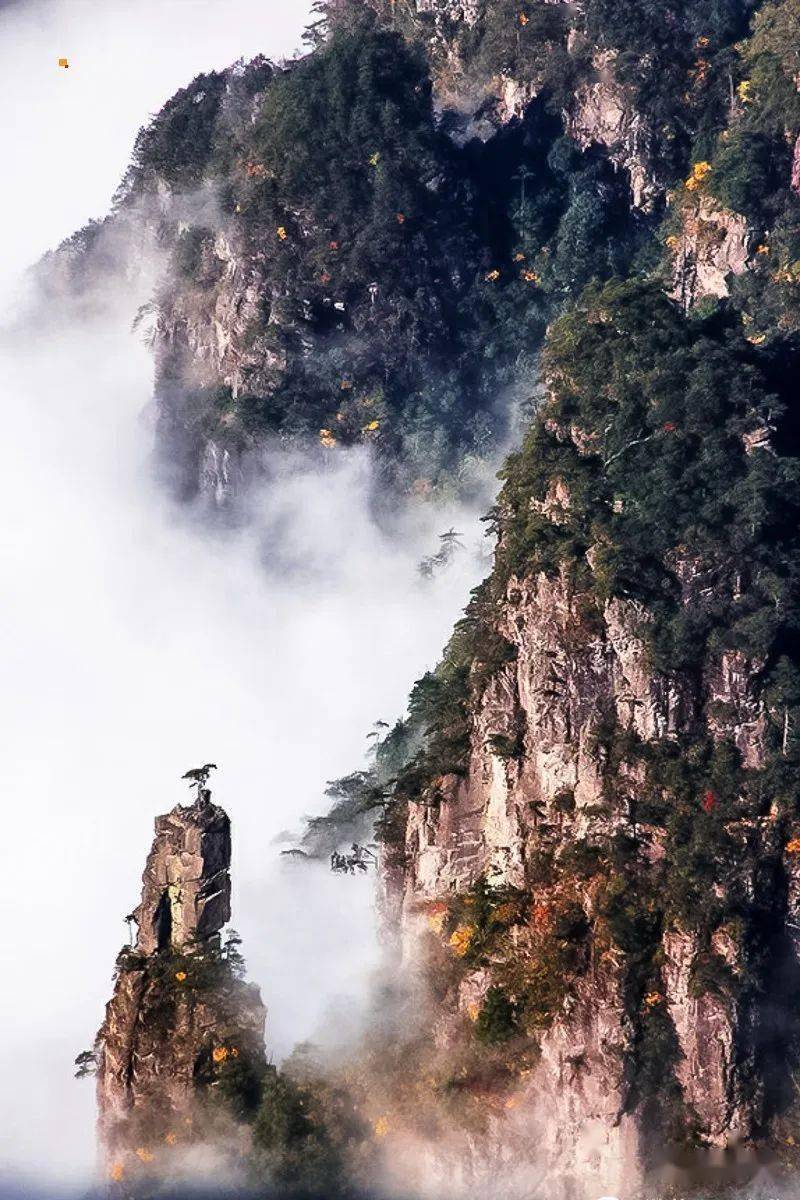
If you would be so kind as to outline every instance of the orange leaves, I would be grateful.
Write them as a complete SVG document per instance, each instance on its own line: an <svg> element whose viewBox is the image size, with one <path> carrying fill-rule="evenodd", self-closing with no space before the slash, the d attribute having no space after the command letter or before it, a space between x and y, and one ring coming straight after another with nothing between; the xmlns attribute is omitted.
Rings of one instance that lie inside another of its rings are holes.
<svg viewBox="0 0 800 1200"><path fill-rule="evenodd" d="M518 13L518 20L520 25L524 27L529 23L529 17L523 12Z"/></svg>
<svg viewBox="0 0 800 1200"><path fill-rule="evenodd" d="M112 1165L109 1171L110 1179L114 1182L121 1182L125 1176L125 1168L123 1163L119 1161L115 1161Z"/></svg>
<svg viewBox="0 0 800 1200"><path fill-rule="evenodd" d="M337 440L330 429L324 428L319 430L319 439L322 446L326 448L334 448L337 444Z"/></svg>
<svg viewBox="0 0 800 1200"><path fill-rule="evenodd" d="M212 1052L212 1059L215 1064L220 1065L229 1059L229 1051L227 1047L223 1046L216 1046Z"/></svg>
<svg viewBox="0 0 800 1200"><path fill-rule="evenodd" d="M268 173L267 169L263 164L250 160L245 165L245 170L247 177L262 180L268 177Z"/></svg>
<svg viewBox="0 0 800 1200"><path fill-rule="evenodd" d="M140 1147L135 1150L136 1155L142 1163L147 1164L154 1161L155 1155L150 1150L145 1147Z"/></svg>
<svg viewBox="0 0 800 1200"><path fill-rule="evenodd" d="M786 845L785 849L787 854L800 854L800 837L794 837Z"/></svg>
<svg viewBox="0 0 800 1200"><path fill-rule="evenodd" d="M644 998L644 1006L651 1009L664 1002L664 997L658 992L654 991L647 994Z"/></svg>
<svg viewBox="0 0 800 1200"><path fill-rule="evenodd" d="M58 67L62 69L69 69L69 61L66 57L62 57L58 59Z"/></svg>
<svg viewBox="0 0 800 1200"><path fill-rule="evenodd" d="M286 240L288 235L285 226L279 226L276 230L276 234L278 238L282 241Z"/></svg>
<svg viewBox="0 0 800 1200"><path fill-rule="evenodd" d="M488 272L484 277L485 281L490 282L494 282L500 278L500 270L495 268Z"/></svg>
<svg viewBox="0 0 800 1200"><path fill-rule="evenodd" d="M526 282L537 284L539 281L539 276L533 269L525 269L520 272L520 277Z"/></svg>
<svg viewBox="0 0 800 1200"><path fill-rule="evenodd" d="M164 1138L165 1143L170 1146L173 1146L177 1144L177 1134L173 1131L168 1131Z"/></svg>
<svg viewBox="0 0 800 1200"><path fill-rule="evenodd" d="M383 1115L374 1120L373 1127L375 1136L380 1139L386 1136L389 1132L390 1128L390 1124L387 1116Z"/></svg>
<svg viewBox="0 0 800 1200"><path fill-rule="evenodd" d="M470 926L464 925L459 925L450 936L449 941L449 945L457 957L464 957L469 950L473 935L473 930Z"/></svg>
<svg viewBox="0 0 800 1200"><path fill-rule="evenodd" d="M179 983L183 983L186 979L187 975L185 971L181 970L175 973L175 978Z"/></svg>

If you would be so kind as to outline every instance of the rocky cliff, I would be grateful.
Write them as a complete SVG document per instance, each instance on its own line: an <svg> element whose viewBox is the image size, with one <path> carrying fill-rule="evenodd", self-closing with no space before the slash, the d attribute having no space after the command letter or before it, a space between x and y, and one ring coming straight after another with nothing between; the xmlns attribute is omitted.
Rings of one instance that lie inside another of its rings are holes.
<svg viewBox="0 0 800 1200"><path fill-rule="evenodd" d="M117 1180L162 1173L180 1174L181 1158L197 1143L219 1143L224 1128L226 1157L241 1155L247 1141L236 1123L250 1092L255 1104L264 1070L264 1025L266 1012L256 987L244 984L235 936L222 943L219 934L230 915L230 824L226 813L203 792L191 807L178 806L156 820L154 841L145 866L141 902L130 916L139 928L135 945L124 949L118 957L114 991L95 1045L100 1144L110 1177Z"/></svg>
<svg viewBox="0 0 800 1200"><path fill-rule="evenodd" d="M435 1001L432 1039L459 1062L470 1045L476 1057L458 1087L485 1094L488 1071L494 1115L485 1146L513 1144L526 1127L535 1143L530 1160L561 1195L623 1194L643 1185L753 1169L761 1151L773 1152L797 1119L792 1074L800 1039L792 997L800 976L794 921L799 815L795 777L795 531L777 513L794 502L795 435L778 420L766 427L782 406L749 363L746 339L731 360L699 318L690 333L676 309L656 294L616 287L598 293L552 328L546 352L550 391L520 454L512 457L495 515L499 538L494 573L478 592L438 671L412 695L411 716L427 726L423 750L408 759L383 822L385 888L407 965L425 964ZM781 578L778 600L762 593L763 576L744 566L755 538ZM693 493L698 477L705 481L702 518Z"/></svg>

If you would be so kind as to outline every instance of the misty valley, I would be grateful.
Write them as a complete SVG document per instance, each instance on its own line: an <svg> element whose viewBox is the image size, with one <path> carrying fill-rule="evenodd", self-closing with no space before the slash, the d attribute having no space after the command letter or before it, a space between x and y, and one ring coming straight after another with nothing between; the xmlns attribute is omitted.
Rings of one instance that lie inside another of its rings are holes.
<svg viewBox="0 0 800 1200"><path fill-rule="evenodd" d="M19 280L11 269L0 338L9 453L4 471L7 731L5 1066L0 1198L304 1198L368 1200L788 1200L797 1193L800 1159L800 0L316 0L311 7L237 0L243 56L223 67L210 58L142 123L107 211L60 239ZM36 0L0 11L0 42L27 64L40 39L80 31L87 49L49 57L66 105L61 119L34 71L25 129L55 134L113 97L89 55L162 16L113 4L96 27L73 4ZM202 0L186 45L208 21L210 44L239 30ZM154 62L136 67L142 82L180 49L152 23ZM284 19L304 48L283 57ZM70 193L47 193L63 224Z"/></svg>

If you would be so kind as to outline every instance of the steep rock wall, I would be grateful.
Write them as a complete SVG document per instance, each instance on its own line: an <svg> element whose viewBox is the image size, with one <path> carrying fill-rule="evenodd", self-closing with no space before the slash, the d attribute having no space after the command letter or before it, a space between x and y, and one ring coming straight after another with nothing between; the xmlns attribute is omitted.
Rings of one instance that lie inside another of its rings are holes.
<svg viewBox="0 0 800 1200"><path fill-rule="evenodd" d="M230 823L224 810L203 798L191 807L178 806L155 822L155 837L143 875L142 900L132 915L140 927L135 947L124 949L118 958L114 992L96 1041L98 1133L106 1168L117 1182L149 1171L176 1170L169 1160L183 1149L212 1136L215 1116L205 1099L228 1071L257 1071L264 1060L264 1026L266 1013L257 987L243 983L218 935L230 915ZM228 1142L235 1144L235 1136L228 1130Z"/></svg>

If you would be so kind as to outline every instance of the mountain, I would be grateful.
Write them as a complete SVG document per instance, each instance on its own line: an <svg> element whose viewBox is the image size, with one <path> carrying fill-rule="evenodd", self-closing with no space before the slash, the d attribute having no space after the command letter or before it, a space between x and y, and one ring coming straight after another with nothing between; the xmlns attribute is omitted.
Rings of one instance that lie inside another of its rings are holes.
<svg viewBox="0 0 800 1200"><path fill-rule="evenodd" d="M248 480L267 477L269 452L299 445L325 462L355 444L372 448L385 507L462 492L510 436L519 400L532 397L523 443L508 456L489 525L497 539L493 569L473 596L437 667L414 685L407 713L376 749L374 764L333 784L333 811L308 829L305 850L322 854L372 828L381 842L380 891L390 973L363 1044L345 1064L315 1063L305 1051L263 1090L249 1120L263 1168L288 1187L368 1185L377 1170L399 1187L457 1194L502 1178L505 1195L529 1194L535 1181L562 1196L729 1185L796 1167L800 878L800 593L798 589L800 434L797 406L800 169L797 0L697 0L559 3L497 0L339 0L320 4L308 55L285 65L258 61L194 80L140 133L130 170L109 220L54 256L69 287L117 230L161 245L169 260L152 300L158 454L167 481L179 495L236 511Z"/></svg>

